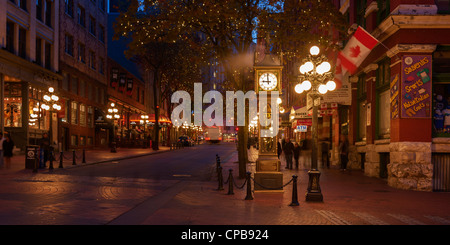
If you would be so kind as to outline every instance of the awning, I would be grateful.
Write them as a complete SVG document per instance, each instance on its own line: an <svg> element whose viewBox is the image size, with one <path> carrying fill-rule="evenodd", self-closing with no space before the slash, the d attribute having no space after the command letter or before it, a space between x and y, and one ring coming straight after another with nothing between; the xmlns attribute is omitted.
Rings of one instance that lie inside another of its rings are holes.
<svg viewBox="0 0 450 245"><path fill-rule="evenodd" d="M290 115L290 121L296 120L297 119L301 119L312 118L312 110L308 110L306 106L302 107L292 107L291 111L289 117Z"/></svg>
<svg viewBox="0 0 450 245"><path fill-rule="evenodd" d="M171 123L171 120L165 116L164 115L160 115L159 118L159 122L162 123ZM149 119L147 119L151 122L154 122L155 124L155 114L149 114Z"/></svg>
<svg viewBox="0 0 450 245"><path fill-rule="evenodd" d="M172 123L170 119L163 115L160 115L159 119L159 123L163 125L167 125ZM155 124L155 114L149 114L147 119L149 124ZM130 122L136 122L136 124L140 124L141 119L139 114L139 117L137 117L130 119Z"/></svg>

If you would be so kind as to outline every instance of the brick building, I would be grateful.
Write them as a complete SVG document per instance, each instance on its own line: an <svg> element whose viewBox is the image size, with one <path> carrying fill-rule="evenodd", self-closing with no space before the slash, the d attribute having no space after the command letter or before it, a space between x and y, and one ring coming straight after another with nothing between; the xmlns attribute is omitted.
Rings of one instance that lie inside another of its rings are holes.
<svg viewBox="0 0 450 245"><path fill-rule="evenodd" d="M345 14L353 27L360 25L374 36L380 42L359 67L357 73L347 78L352 88L351 105L346 113L340 112L337 119L332 123L332 127L340 133L346 133L344 128L348 127L348 134L352 149L350 155L350 167L354 169L362 169L366 175L386 179L389 185L397 188L427 191L450 191L448 160L450 156L450 109L450 75L449 71L450 57L450 1L430 0L396 0L386 1L368 0L366 1L351 1ZM337 147L338 141L334 139L333 160L337 164Z"/></svg>
<svg viewBox="0 0 450 245"><path fill-rule="evenodd" d="M50 112L42 109L39 105L44 103L43 97L50 87L57 87L62 78L59 72L58 54L59 44L58 34L59 30L59 7L60 1L44 0L0 0L0 65L1 101L0 107L4 109L0 117L1 130L10 133L17 148L24 151L26 146L36 144L44 132L48 132L52 128L56 137L57 122L55 113L52 117ZM37 115L33 124L30 119L32 114Z"/></svg>
<svg viewBox="0 0 450 245"><path fill-rule="evenodd" d="M63 78L60 84L59 89L64 109L59 114L60 119L59 138L64 150L76 148L91 148L95 146L107 146L107 132L102 128L96 128L95 122L104 112L107 99L107 66L107 21L106 0L66 0L61 2L59 9L59 40L60 44L59 55L59 65Z"/></svg>

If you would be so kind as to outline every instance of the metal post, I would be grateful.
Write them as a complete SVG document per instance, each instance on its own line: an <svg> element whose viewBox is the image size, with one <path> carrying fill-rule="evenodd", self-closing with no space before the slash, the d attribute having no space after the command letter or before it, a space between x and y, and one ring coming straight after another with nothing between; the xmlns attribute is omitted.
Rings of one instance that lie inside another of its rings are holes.
<svg viewBox="0 0 450 245"><path fill-rule="evenodd" d="M319 182L320 172L318 169L317 164L318 133L318 105L314 102L319 98L318 91L312 91L309 95L313 102L312 128L312 136L313 140L311 160L312 160L311 165L311 169L308 173L309 177L309 182L307 191L306 196L306 201L323 201L323 197L321 191Z"/></svg>
<svg viewBox="0 0 450 245"><path fill-rule="evenodd" d="M74 149L73 151L73 164L71 165L76 165L76 153Z"/></svg>
<svg viewBox="0 0 450 245"><path fill-rule="evenodd" d="M230 169L229 170L229 176L228 180L229 188L227 195L234 195L233 186L233 180L232 171L234 170Z"/></svg>
<svg viewBox="0 0 450 245"><path fill-rule="evenodd" d="M222 168L223 167L219 166L217 171L218 177L218 189L216 190L224 190L223 185L223 181Z"/></svg>
<svg viewBox="0 0 450 245"><path fill-rule="evenodd" d="M253 200L253 198L251 188L251 172L247 172L247 194L245 198L245 200Z"/></svg>
<svg viewBox="0 0 450 245"><path fill-rule="evenodd" d="M85 156L85 150L83 147L83 150L82 155L83 153L82 158L82 163L86 163Z"/></svg>
<svg viewBox="0 0 450 245"><path fill-rule="evenodd" d="M63 151L60 152L60 157L59 168L63 168Z"/></svg>
<svg viewBox="0 0 450 245"><path fill-rule="evenodd" d="M297 180L298 176L294 175L293 176L293 184L292 197L292 201L290 205L288 206L299 206L298 198L297 193Z"/></svg>

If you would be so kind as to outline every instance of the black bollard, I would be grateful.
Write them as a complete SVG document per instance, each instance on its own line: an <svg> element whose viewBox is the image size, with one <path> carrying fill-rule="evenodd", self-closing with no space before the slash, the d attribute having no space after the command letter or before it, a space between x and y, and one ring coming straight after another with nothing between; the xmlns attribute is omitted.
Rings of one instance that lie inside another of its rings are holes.
<svg viewBox="0 0 450 245"><path fill-rule="evenodd" d="M234 170L230 169L229 170L229 176L228 180L229 188L227 195L234 195L233 186L233 180L232 171Z"/></svg>
<svg viewBox="0 0 450 245"><path fill-rule="evenodd" d="M71 165L76 165L76 153L74 149L73 151L73 164Z"/></svg>
<svg viewBox="0 0 450 245"><path fill-rule="evenodd" d="M60 157L59 168L63 168L63 153L61 150L60 155Z"/></svg>
<svg viewBox="0 0 450 245"><path fill-rule="evenodd" d="M288 206L299 206L298 198L297 193L297 176L295 175L293 175L293 184L292 197L292 201L290 205Z"/></svg>
<svg viewBox="0 0 450 245"><path fill-rule="evenodd" d="M247 178L246 176L247 180L246 179L247 183L247 195L245 199L246 200L253 200L253 198L251 188L251 173L249 172L247 172Z"/></svg>
<svg viewBox="0 0 450 245"><path fill-rule="evenodd" d="M82 163L86 163L85 156L85 149L83 149L82 155L83 153L82 158Z"/></svg>
<svg viewBox="0 0 450 245"><path fill-rule="evenodd" d="M219 166L217 171L218 177L218 189L216 190L224 190L223 186L223 182L222 167Z"/></svg>

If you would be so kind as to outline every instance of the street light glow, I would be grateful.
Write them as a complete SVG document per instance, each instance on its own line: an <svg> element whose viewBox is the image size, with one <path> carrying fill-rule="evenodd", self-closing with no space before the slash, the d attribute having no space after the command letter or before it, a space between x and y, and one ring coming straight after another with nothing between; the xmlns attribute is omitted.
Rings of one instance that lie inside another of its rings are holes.
<svg viewBox="0 0 450 245"><path fill-rule="evenodd" d="M316 56L314 55L318 55L320 53L320 49L316 46L312 46L310 49L310 54Z"/></svg>
<svg viewBox="0 0 450 245"><path fill-rule="evenodd" d="M303 81L302 86L303 90L306 91L310 90L312 86L311 82L307 80L305 81Z"/></svg>
<svg viewBox="0 0 450 245"><path fill-rule="evenodd" d="M328 90L326 85L324 84L320 84L318 88L319 93L323 94L327 93Z"/></svg>
<svg viewBox="0 0 450 245"><path fill-rule="evenodd" d="M303 85L299 83L299 85L298 83L295 87L295 92L299 94L301 94L304 90L302 86Z"/></svg>
<svg viewBox="0 0 450 245"><path fill-rule="evenodd" d="M328 81L326 85L328 90L331 91L335 90L336 88L336 84L335 82L330 80L331 81Z"/></svg>
<svg viewBox="0 0 450 245"><path fill-rule="evenodd" d="M323 74L329 71L330 71L331 67L330 63L329 63L325 61L326 62L321 63L318 67L317 65L316 72L319 74Z"/></svg>

